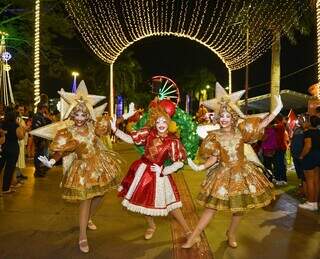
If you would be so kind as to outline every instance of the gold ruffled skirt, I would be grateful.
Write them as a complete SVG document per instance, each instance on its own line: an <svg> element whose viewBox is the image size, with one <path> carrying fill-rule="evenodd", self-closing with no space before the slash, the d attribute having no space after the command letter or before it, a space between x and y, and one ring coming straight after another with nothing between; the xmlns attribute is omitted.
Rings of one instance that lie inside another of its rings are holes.
<svg viewBox="0 0 320 259"><path fill-rule="evenodd" d="M198 196L198 202L205 207L218 210L228 210L234 212L239 212L254 208L259 208L267 206L275 197L273 185L266 177L263 172L263 168L253 162L247 161L243 161L232 164L221 164L209 171L207 177L201 186L201 190Z"/></svg>
<svg viewBox="0 0 320 259"><path fill-rule="evenodd" d="M118 154L109 150L101 150L85 159L75 159L72 163L62 182L62 198L71 201L87 200L97 196L102 196L108 191L116 188L120 181L121 164L123 163Z"/></svg>

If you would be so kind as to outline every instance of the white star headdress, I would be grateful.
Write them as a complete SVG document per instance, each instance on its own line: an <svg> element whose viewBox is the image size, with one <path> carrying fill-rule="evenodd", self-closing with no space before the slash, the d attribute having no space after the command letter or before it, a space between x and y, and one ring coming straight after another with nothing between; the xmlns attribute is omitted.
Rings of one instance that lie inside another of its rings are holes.
<svg viewBox="0 0 320 259"><path fill-rule="evenodd" d="M92 119L95 120L97 116L101 116L104 110L107 105L107 103L101 105L95 108L92 107L105 98L105 96L89 95L84 81L81 81L77 89L76 93L65 92L62 88L58 93L61 95L60 101L60 105L61 121L53 123L49 125L35 129L30 132L32 135L52 140L56 134L58 130L68 127L73 125L73 121L69 120L68 117L73 108L77 106L78 103L83 102L87 107L89 112Z"/></svg>
<svg viewBox="0 0 320 259"><path fill-rule="evenodd" d="M238 117L244 118L245 116L237 105L237 103L245 92L245 90L238 91L230 94L228 94L222 86L217 82L216 84L215 93L215 97L216 98L200 102L204 105L204 106L215 111L217 114L220 110L221 104L226 104L240 116Z"/></svg>
<svg viewBox="0 0 320 259"><path fill-rule="evenodd" d="M95 113L93 107L97 103L105 98L104 96L90 95L88 93L87 88L84 81L82 80L79 85L76 91L76 93L72 93L66 92L62 89L57 92L60 94L61 98L61 118L62 120L67 118L74 107L75 107L80 103L84 103L89 111L90 115L93 120L95 120Z"/></svg>

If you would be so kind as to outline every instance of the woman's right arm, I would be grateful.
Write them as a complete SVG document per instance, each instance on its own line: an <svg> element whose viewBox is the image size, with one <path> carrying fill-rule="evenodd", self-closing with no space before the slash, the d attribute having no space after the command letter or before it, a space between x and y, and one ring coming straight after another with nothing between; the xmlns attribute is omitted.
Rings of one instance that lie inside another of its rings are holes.
<svg viewBox="0 0 320 259"><path fill-rule="evenodd" d="M188 159L188 165L195 171L201 171L211 167L213 165L218 161L218 157L216 156L212 156L208 158L205 163L204 163L200 165L195 164L189 157Z"/></svg>
<svg viewBox="0 0 320 259"><path fill-rule="evenodd" d="M131 136L118 129L116 126L116 119L113 119L110 121L111 125L111 129L117 137L124 141L125 142L130 144L134 144L134 142Z"/></svg>
<svg viewBox="0 0 320 259"><path fill-rule="evenodd" d="M304 145L301 153L299 157L299 159L302 159L308 154L310 150L312 145L311 138L305 138L304 141Z"/></svg>

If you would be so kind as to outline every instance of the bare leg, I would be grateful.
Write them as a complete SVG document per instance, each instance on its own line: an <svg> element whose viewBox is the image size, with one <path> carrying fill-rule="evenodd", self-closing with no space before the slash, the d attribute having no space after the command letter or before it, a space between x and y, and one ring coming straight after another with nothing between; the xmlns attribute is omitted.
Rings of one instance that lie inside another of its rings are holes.
<svg viewBox="0 0 320 259"><path fill-rule="evenodd" d="M180 208L176 209L170 212L171 215L172 213L172 215L178 222L183 229L185 233L186 234L190 233L190 229L184 217Z"/></svg>
<svg viewBox="0 0 320 259"><path fill-rule="evenodd" d="M315 201L318 205L319 201L320 195L320 168L318 167L317 166L314 170L315 172L314 179L315 197Z"/></svg>
<svg viewBox="0 0 320 259"><path fill-rule="evenodd" d="M79 224L80 228L79 239L80 250L84 252L88 252L89 250L87 239L87 235L86 232L88 220L90 212L90 207L92 199L88 199L88 200L81 201L79 209Z"/></svg>
<svg viewBox="0 0 320 259"><path fill-rule="evenodd" d="M148 224L148 228L146 229L145 234L144 236L146 240L148 240L152 238L154 233L156 229L156 225L154 221L153 217L149 216L145 216L145 218Z"/></svg>
<svg viewBox="0 0 320 259"><path fill-rule="evenodd" d="M241 213L233 213L227 234L228 242L231 247L237 247L236 237L235 239L235 237L237 228L242 218L243 214Z"/></svg>
<svg viewBox="0 0 320 259"><path fill-rule="evenodd" d="M310 202L317 202L316 195L315 191L316 193L315 186L316 188L314 181L315 183L315 174L314 170L305 170L305 174L307 189L307 200Z"/></svg>
<svg viewBox="0 0 320 259"><path fill-rule="evenodd" d="M88 222L87 228L91 230L96 230L97 228L97 226L92 222L92 218L95 214L99 206L100 206L103 199L103 196L96 196L98 197L94 197L92 200L90 208L90 212Z"/></svg>
<svg viewBox="0 0 320 259"><path fill-rule="evenodd" d="M188 248L192 247L195 242L195 240L199 239L199 237L201 233L206 227L209 223L216 212L216 210L212 209L206 208L203 213L196 227L190 236L187 241L182 247L183 248Z"/></svg>
<svg viewBox="0 0 320 259"><path fill-rule="evenodd" d="M102 201L104 196L96 196L98 197L94 197L92 200L90 208L90 215L89 219L91 219L92 216L94 216L97 210L101 204Z"/></svg>

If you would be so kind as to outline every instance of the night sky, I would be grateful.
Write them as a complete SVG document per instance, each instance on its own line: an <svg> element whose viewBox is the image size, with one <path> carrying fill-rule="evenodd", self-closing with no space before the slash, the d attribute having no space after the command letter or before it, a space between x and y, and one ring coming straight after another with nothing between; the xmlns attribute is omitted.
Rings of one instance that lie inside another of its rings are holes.
<svg viewBox="0 0 320 259"><path fill-rule="evenodd" d="M227 69L221 60L215 54L205 47L188 39L174 37L170 36L162 37L161 36L142 39L129 47L126 51L134 51L134 57L138 60L142 67L144 79L146 80L155 75L165 75L175 80L181 73L185 73L186 69L198 69L201 67L206 67L215 74L219 82L223 85L227 85L228 79ZM284 37L282 38L281 55L281 78L315 63L316 61L316 35L314 30L309 36L297 36L298 45L293 45ZM82 71L89 61L98 65L102 63L86 45L78 32L77 37L71 41L61 43L64 49L66 63L71 67L79 71L80 75L79 79L86 79L86 75ZM249 97L265 94L269 92L270 80L271 51L270 50L256 61L250 64L249 71ZM304 93L307 93L307 88L316 82L316 64L314 66L289 77L281 80L281 89L289 89ZM56 91L62 87L66 88L71 87L72 81L71 75L68 83L57 80L53 81L47 81L42 77L47 93L51 96L57 95ZM237 90L244 89L245 75L245 70L241 69L233 72L233 90ZM183 84L178 86L183 89Z"/></svg>

